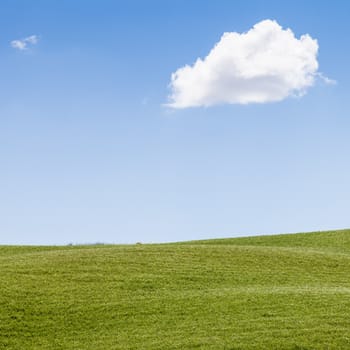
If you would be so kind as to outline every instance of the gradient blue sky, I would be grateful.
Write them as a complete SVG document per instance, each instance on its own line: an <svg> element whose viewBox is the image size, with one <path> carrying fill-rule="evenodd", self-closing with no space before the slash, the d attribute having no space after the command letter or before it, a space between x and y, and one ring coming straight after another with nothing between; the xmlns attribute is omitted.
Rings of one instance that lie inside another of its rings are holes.
<svg viewBox="0 0 350 350"><path fill-rule="evenodd" d="M343 1L172 1L1 0L0 8L0 244L58 244L100 242L121 243L173 241L254 234L307 231L350 227L350 68L349 23L350 3ZM162 105L167 102L171 72L206 55L225 31L245 32L262 19L275 19L284 27L290 27L297 37L306 32L318 40L320 71L338 82L335 86L318 82L303 98L290 98L278 103L220 106L179 110L169 110ZM39 42L28 50L20 51L11 47L10 41L37 34Z"/></svg>

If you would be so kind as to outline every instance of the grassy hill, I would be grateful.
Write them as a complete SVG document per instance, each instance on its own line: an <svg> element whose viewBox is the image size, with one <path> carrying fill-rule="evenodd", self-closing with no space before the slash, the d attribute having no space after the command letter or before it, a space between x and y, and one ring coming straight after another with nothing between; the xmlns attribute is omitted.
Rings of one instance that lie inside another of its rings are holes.
<svg viewBox="0 0 350 350"><path fill-rule="evenodd" d="M113 245L46 247L0 246L0 349L42 350L47 349L88 349L95 350L118 349L228 349L350 349L350 230L202 241L155 245Z"/></svg>

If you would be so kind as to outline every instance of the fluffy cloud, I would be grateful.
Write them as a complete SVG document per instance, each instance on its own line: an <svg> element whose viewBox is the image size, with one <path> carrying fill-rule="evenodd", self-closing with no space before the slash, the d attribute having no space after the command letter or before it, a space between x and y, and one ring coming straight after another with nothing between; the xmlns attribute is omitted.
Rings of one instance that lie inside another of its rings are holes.
<svg viewBox="0 0 350 350"><path fill-rule="evenodd" d="M16 49L21 50L26 50L28 47L28 45L35 45L38 41L38 37L35 35L33 35L26 38L18 40L15 40L11 41L11 46Z"/></svg>
<svg viewBox="0 0 350 350"><path fill-rule="evenodd" d="M167 106L174 108L183 108L201 106L209 106L226 103L233 104L264 103L282 100L291 95L301 96L314 84L316 76L321 74L317 72L318 68L317 56L318 48L318 42L308 34L302 35L299 40L290 29L283 29L276 21L265 20L258 23L246 33L229 32L224 34L219 41L204 59L199 58L192 66L187 65L177 70L171 77L169 102Z"/></svg>

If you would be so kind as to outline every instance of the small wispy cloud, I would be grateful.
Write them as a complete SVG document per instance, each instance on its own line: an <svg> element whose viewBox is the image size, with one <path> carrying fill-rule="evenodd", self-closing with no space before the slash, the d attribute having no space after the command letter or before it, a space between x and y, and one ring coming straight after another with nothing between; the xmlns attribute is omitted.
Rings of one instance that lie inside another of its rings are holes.
<svg viewBox="0 0 350 350"><path fill-rule="evenodd" d="M19 39L11 41L11 46L16 49L21 50L19 51L27 50L29 46L31 46L37 44L39 39L37 35L31 35L31 36L21 39Z"/></svg>
<svg viewBox="0 0 350 350"><path fill-rule="evenodd" d="M331 85L336 85L337 83L337 81L329 78L327 77L322 73L318 73L317 75L321 81L322 81L326 84Z"/></svg>

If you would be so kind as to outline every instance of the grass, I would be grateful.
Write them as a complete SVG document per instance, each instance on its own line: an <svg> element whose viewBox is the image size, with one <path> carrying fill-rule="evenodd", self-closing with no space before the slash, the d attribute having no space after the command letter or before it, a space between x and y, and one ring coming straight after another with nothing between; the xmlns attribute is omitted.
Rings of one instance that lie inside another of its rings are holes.
<svg viewBox="0 0 350 350"><path fill-rule="evenodd" d="M99 350L112 349L224 349L228 350L249 349L350 349L350 230L201 241L156 245L115 245L40 247L0 246L0 349L42 350L69 349Z"/></svg>

